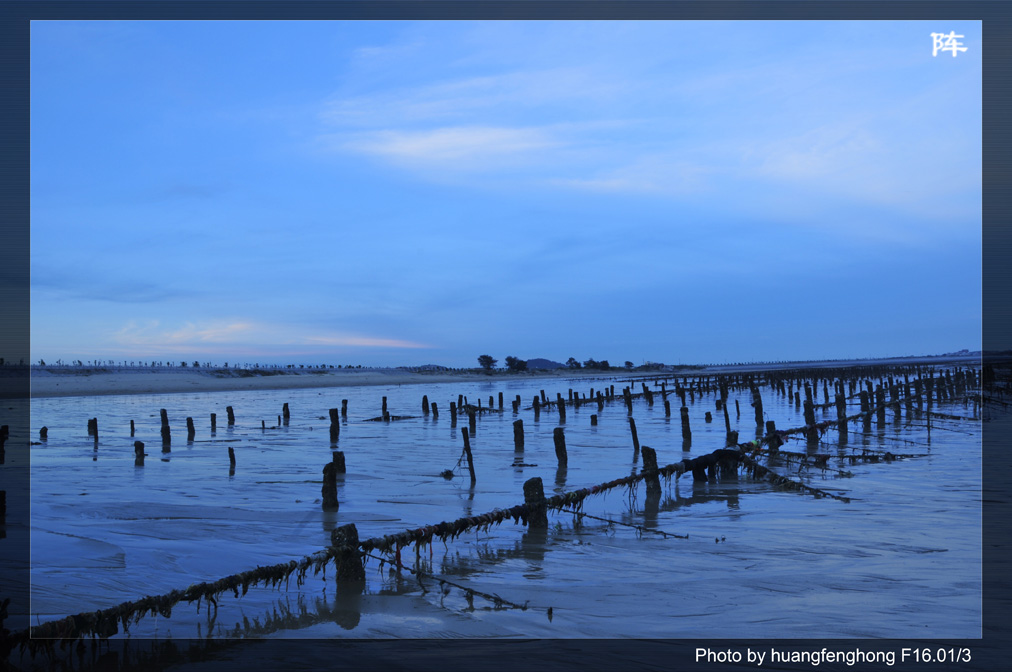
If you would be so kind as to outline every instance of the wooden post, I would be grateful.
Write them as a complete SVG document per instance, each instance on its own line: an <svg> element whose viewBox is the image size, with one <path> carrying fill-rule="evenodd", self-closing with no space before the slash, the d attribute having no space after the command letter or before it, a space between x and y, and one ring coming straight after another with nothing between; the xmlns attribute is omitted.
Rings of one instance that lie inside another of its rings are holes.
<svg viewBox="0 0 1012 672"><path fill-rule="evenodd" d="M766 422L766 434L771 451L778 449L783 443L782 439L776 434L775 421L771 420Z"/></svg>
<svg viewBox="0 0 1012 672"><path fill-rule="evenodd" d="M686 406L682 406L680 409L682 432L683 440L691 440L691 432L689 424L689 410Z"/></svg>
<svg viewBox="0 0 1012 672"><path fill-rule="evenodd" d="M728 447L737 446L738 444L738 431L729 431L728 433L726 442Z"/></svg>
<svg viewBox="0 0 1012 672"><path fill-rule="evenodd" d="M338 413L338 409L334 408L329 409L330 425L329 431L331 444L339 440L340 427Z"/></svg>
<svg viewBox="0 0 1012 672"><path fill-rule="evenodd" d="M195 439L195 428L194 423L192 417L187 417L186 421L187 423L187 440L191 442Z"/></svg>
<svg viewBox="0 0 1012 672"><path fill-rule="evenodd" d="M541 477L535 477L526 481L523 486L524 494L524 501L527 508L527 522L529 530L546 530L548 526L547 513L547 506L543 488L543 483Z"/></svg>
<svg viewBox="0 0 1012 672"><path fill-rule="evenodd" d="M337 511L339 507L337 496L337 465L332 462L325 464L323 469L322 504L323 511Z"/></svg>
<svg viewBox="0 0 1012 672"><path fill-rule="evenodd" d="M540 414L540 400L536 395L533 399L533 408L536 422L539 418Z"/></svg>
<svg viewBox="0 0 1012 672"><path fill-rule="evenodd" d="M523 452L524 448L524 439L523 422L521 418L513 422L514 443L516 452Z"/></svg>
<svg viewBox="0 0 1012 672"><path fill-rule="evenodd" d="M740 407L738 399L735 400L736 412L736 417L740 418Z"/></svg>
<svg viewBox="0 0 1012 672"><path fill-rule="evenodd" d="M135 434L135 424L134 420L130 420L130 435L132 438Z"/></svg>
<svg viewBox="0 0 1012 672"><path fill-rule="evenodd" d="M591 426L597 426L598 422L598 418L597 414L592 414L590 417L590 422Z"/></svg>
<svg viewBox="0 0 1012 672"><path fill-rule="evenodd" d="M290 420L290 412L289 405L286 401L283 405L282 414L283 423L288 424Z"/></svg>
<svg viewBox="0 0 1012 672"><path fill-rule="evenodd" d="M43 426L40 430L40 440L45 441L47 441L48 437L48 427Z"/></svg>
<svg viewBox="0 0 1012 672"><path fill-rule="evenodd" d="M422 409L423 415L429 415L430 411L428 398L427 395L423 395L422 400Z"/></svg>
<svg viewBox="0 0 1012 672"><path fill-rule="evenodd" d="M504 399L503 392L500 391L498 394L498 407L500 411L502 411L504 406Z"/></svg>
<svg viewBox="0 0 1012 672"><path fill-rule="evenodd" d="M341 414L342 419L347 419L348 403L348 399L342 399Z"/></svg>
<svg viewBox="0 0 1012 672"><path fill-rule="evenodd" d="M336 465L338 474L346 474L346 465L345 456L343 452L339 451L333 451L332 456L332 462Z"/></svg>
<svg viewBox="0 0 1012 672"><path fill-rule="evenodd" d="M213 435L216 431L216 414L211 412L210 417L211 432Z"/></svg>
<svg viewBox="0 0 1012 672"><path fill-rule="evenodd" d="M704 419L706 423L708 423L712 422L712 415L710 411L706 411L705 414Z"/></svg>
<svg viewBox="0 0 1012 672"><path fill-rule="evenodd" d="M658 465L656 453L653 449L647 446L642 446L643 463L642 472L645 476L646 489L648 497L659 495L661 491L661 487L658 472Z"/></svg>
<svg viewBox="0 0 1012 672"><path fill-rule="evenodd" d="M92 436L97 437L97 418L87 420L87 430L88 436Z"/></svg>
<svg viewBox="0 0 1012 672"><path fill-rule="evenodd" d="M388 417L388 412L387 397L383 395L382 400L382 415L386 420Z"/></svg>
<svg viewBox="0 0 1012 672"><path fill-rule="evenodd" d="M171 443L171 438L167 413L167 409L160 409L161 423L161 435L163 446L163 452L167 452L166 448Z"/></svg>
<svg viewBox="0 0 1012 672"><path fill-rule="evenodd" d="M559 467L565 467L568 462L568 458L565 441L564 431L562 427L556 427L553 432L553 436L558 463Z"/></svg>
<svg viewBox="0 0 1012 672"><path fill-rule="evenodd" d="M461 428L464 445L464 450L467 459L472 488L475 485L476 479L473 462L473 458L470 446L468 433L465 428Z"/></svg>
<svg viewBox="0 0 1012 672"><path fill-rule="evenodd" d="M628 414L632 415L633 411L631 394L630 389L627 387L623 389L623 395L626 406L627 406Z"/></svg>
<svg viewBox="0 0 1012 672"><path fill-rule="evenodd" d="M557 404L558 410L560 417L560 422L565 422L566 416L566 403L561 394L562 393L557 393Z"/></svg>
<svg viewBox="0 0 1012 672"><path fill-rule="evenodd" d="M144 466L144 443L140 441L134 441L135 457L135 466Z"/></svg>
<svg viewBox="0 0 1012 672"><path fill-rule="evenodd" d="M432 416L434 420L438 418L438 409L437 405L434 401L431 405Z"/></svg>
<svg viewBox="0 0 1012 672"><path fill-rule="evenodd" d="M235 418L233 408L232 406L226 406L227 418L227 422L228 426L233 426L235 423Z"/></svg>
<svg viewBox="0 0 1012 672"><path fill-rule="evenodd" d="M633 443L635 452L638 452L640 448L637 431L634 418L630 416L628 419Z"/></svg>
<svg viewBox="0 0 1012 672"><path fill-rule="evenodd" d="M469 429L472 435L476 432L476 413L473 407L468 407L468 415Z"/></svg>
<svg viewBox="0 0 1012 672"><path fill-rule="evenodd" d="M877 409L876 407L877 422L880 426L885 424L886 407L885 390L883 386L880 383L876 388L876 401Z"/></svg>
<svg viewBox="0 0 1012 672"><path fill-rule="evenodd" d="M764 418L762 398L758 386L752 384L753 405L755 412L755 418L757 429L761 430L763 426Z"/></svg>
<svg viewBox="0 0 1012 672"><path fill-rule="evenodd" d="M265 431L266 427L265 422L264 420L261 421L262 427L262 431Z"/></svg>
<svg viewBox="0 0 1012 672"><path fill-rule="evenodd" d="M666 417L670 417L671 414L671 410L670 401L666 399L664 399L664 403L665 415Z"/></svg>
<svg viewBox="0 0 1012 672"><path fill-rule="evenodd" d="M334 550L336 569L336 578L339 588L342 592L363 592L366 582L365 571L362 561L362 554L359 549L360 543L357 529L353 522L331 530L331 543Z"/></svg>

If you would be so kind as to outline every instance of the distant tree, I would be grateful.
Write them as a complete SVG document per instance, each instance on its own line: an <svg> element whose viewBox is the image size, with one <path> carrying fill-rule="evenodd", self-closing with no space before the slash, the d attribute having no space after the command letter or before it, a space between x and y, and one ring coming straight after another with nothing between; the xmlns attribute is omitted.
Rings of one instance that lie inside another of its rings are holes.
<svg viewBox="0 0 1012 672"><path fill-rule="evenodd" d="M634 367L634 363L631 361L629 361L628 360L624 362L625 367L630 370Z"/></svg>
<svg viewBox="0 0 1012 672"><path fill-rule="evenodd" d="M198 368L200 367L200 365L199 361L194 361L192 365L193 367Z"/></svg>
<svg viewBox="0 0 1012 672"><path fill-rule="evenodd" d="M486 354L478 357L477 360L480 366L485 370L490 372L497 362L498 361L491 356Z"/></svg>
<svg viewBox="0 0 1012 672"><path fill-rule="evenodd" d="M581 368L581 363L574 358L575 357L570 357L566 363L567 367L573 369L577 369Z"/></svg>
<svg viewBox="0 0 1012 672"><path fill-rule="evenodd" d="M519 359L513 356L507 356L505 360L508 370L512 372L521 372L527 370L527 361Z"/></svg>
<svg viewBox="0 0 1012 672"><path fill-rule="evenodd" d="M39 365L41 366L45 366L46 364L44 360L42 359L39 360Z"/></svg>
<svg viewBox="0 0 1012 672"><path fill-rule="evenodd" d="M607 370L611 368L609 363L608 360L603 360L598 363L598 368L601 370Z"/></svg>
<svg viewBox="0 0 1012 672"><path fill-rule="evenodd" d="M592 358L591 358L583 362L583 366L589 369L595 369L599 368L598 362Z"/></svg>
<svg viewBox="0 0 1012 672"><path fill-rule="evenodd" d="M182 361L181 364L182 367L187 367L188 365L186 361Z"/></svg>

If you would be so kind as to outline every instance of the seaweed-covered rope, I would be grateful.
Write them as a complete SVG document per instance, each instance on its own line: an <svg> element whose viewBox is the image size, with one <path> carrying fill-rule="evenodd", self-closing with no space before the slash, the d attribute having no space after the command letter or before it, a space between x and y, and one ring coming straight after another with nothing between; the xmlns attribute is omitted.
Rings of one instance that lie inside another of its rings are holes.
<svg viewBox="0 0 1012 672"><path fill-rule="evenodd" d="M250 586L265 585L276 587L283 582L287 584L293 573L297 573L297 586L302 584L309 569L313 568L316 575L335 555L335 549L329 548L300 559L265 567L261 567L227 577L211 583L194 584L183 590L175 590L159 596L148 596L136 601L129 601L108 609L74 615L32 627L28 630L11 635L11 645L27 646L33 655L37 647L46 640L73 640L89 634L105 639L118 633L120 624L127 632L131 622L136 623L150 612L169 618L173 608L178 602L198 603L205 598L209 605L216 605L218 596L231 590L237 598L246 594Z"/></svg>

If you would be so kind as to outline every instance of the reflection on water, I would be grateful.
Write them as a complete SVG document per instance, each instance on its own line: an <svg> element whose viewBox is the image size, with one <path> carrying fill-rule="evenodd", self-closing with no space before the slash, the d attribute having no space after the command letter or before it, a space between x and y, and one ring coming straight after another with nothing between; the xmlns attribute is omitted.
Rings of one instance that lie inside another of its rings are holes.
<svg viewBox="0 0 1012 672"><path fill-rule="evenodd" d="M916 408L875 421L827 431L816 445L799 436L782 449L811 454L831 453L828 469L809 468L789 459L769 465L791 479L853 498L849 504L785 491L745 477L662 479L659 493L621 487L584 500L585 519L568 513L550 514L549 529L529 530L509 522L401 553L406 566L531 608L502 610L469 604L460 590L433 589L429 580L369 559L365 589L339 593L330 572L303 585L251 591L240 599L222 598L214 620L179 607L170 620L143 619L131 636L237 637L710 637L733 630L741 636L975 637L979 634L980 424L932 418L930 435L924 413ZM333 528L352 522L365 539L508 507L523 501L523 482L540 475L556 494L607 482L641 469L639 451L630 451L630 423L619 380L614 401L566 406L566 464L558 461L553 431L563 423L555 406L526 407L544 388L548 400L572 390L593 399L606 382L589 380L520 382L52 399L32 401L32 436L47 427L45 441L32 447L32 608L43 621L210 581L244 570L303 557L328 546ZM655 448L660 466L708 453L726 445L725 423L704 421L720 392L689 387L685 398L693 433L683 440L682 424L642 398L632 401L638 442ZM526 400L518 409L461 417L472 450L476 481L471 485L451 404L495 395ZM761 387L764 416L782 430L805 424L797 397ZM749 439L762 431L749 411L742 420L737 402L753 403L748 386L728 393L728 428ZM321 472L337 450L346 458L346 472L337 478L338 511L322 510ZM864 450L925 455L903 461L849 464L845 457ZM385 396L390 417L417 415L423 394L443 411L401 420L372 422ZM212 430L207 418L234 408L235 424ZM145 464L133 447L137 440L162 448ZM183 439L187 417L195 418L193 436L171 450L171 434ZM515 451L514 421L524 420L524 452ZM82 429L95 416L103 429L100 443ZM339 436L332 435L329 409L342 408ZM163 442L159 412L177 420ZM836 418L835 407L815 408L818 421ZM938 528L949 530L943 549L936 540ZM848 401L848 414L860 407L857 397ZM277 418L286 403L291 417ZM900 573L918 580L895 581Z"/></svg>

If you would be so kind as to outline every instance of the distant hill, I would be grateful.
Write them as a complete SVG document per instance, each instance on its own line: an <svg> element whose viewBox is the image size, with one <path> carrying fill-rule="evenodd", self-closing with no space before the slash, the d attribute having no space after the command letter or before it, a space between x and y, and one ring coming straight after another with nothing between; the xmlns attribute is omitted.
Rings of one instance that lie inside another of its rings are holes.
<svg viewBox="0 0 1012 672"><path fill-rule="evenodd" d="M527 360L527 366L529 370L533 370L537 369L544 370L552 370L562 368L566 368L564 364L550 360L541 358L536 358Z"/></svg>

